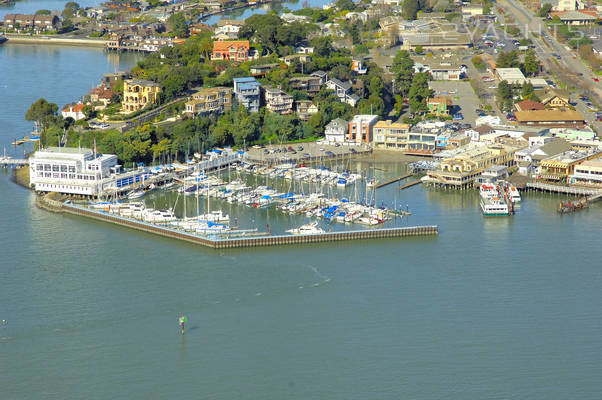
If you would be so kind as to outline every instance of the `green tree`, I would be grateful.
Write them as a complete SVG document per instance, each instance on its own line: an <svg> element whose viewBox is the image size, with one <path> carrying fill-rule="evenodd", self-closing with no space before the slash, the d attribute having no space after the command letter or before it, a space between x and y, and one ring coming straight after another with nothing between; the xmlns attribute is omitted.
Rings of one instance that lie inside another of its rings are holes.
<svg viewBox="0 0 602 400"><path fill-rule="evenodd" d="M525 75L530 76L534 76L538 74L539 70L539 62L533 50L529 50L526 54L524 60L523 67L523 71Z"/></svg>
<svg viewBox="0 0 602 400"><path fill-rule="evenodd" d="M58 106L54 103L48 103L45 99L41 98L33 103L30 107L26 113L25 117L27 121L33 121L41 126L44 131L55 118L58 111Z"/></svg>
<svg viewBox="0 0 602 400"><path fill-rule="evenodd" d="M47 9L40 9L35 12L35 15L42 15L47 16L51 15L51 11Z"/></svg>
<svg viewBox="0 0 602 400"><path fill-rule="evenodd" d="M414 74L414 62L411 58L409 52L406 50L400 50L395 56L391 68L394 76L395 84L395 92L400 93L404 96L407 96L411 87Z"/></svg>
<svg viewBox="0 0 602 400"><path fill-rule="evenodd" d="M334 51L331 38L327 37L318 37L310 41L310 45L314 48L314 55L321 57L329 57Z"/></svg>
<svg viewBox="0 0 602 400"><path fill-rule="evenodd" d="M546 3L542 5L538 13L538 16L544 18L549 16L549 14L553 7L551 3Z"/></svg>
<svg viewBox="0 0 602 400"><path fill-rule="evenodd" d="M421 46L416 46L416 48L414 50L416 54L422 54L423 52L423 47Z"/></svg>
<svg viewBox="0 0 602 400"><path fill-rule="evenodd" d="M497 59L496 64L497 68L520 68L520 63L517 50L513 50L506 52L500 52Z"/></svg>
<svg viewBox="0 0 602 400"><path fill-rule="evenodd" d="M167 24L171 31L170 35L173 37L184 37L188 36L188 27L185 15L182 13L177 13L172 15L168 19Z"/></svg>
<svg viewBox="0 0 602 400"><path fill-rule="evenodd" d="M417 0L406 0L403 2L402 9L402 13L403 17L407 20L414 20L417 18L417 14L419 10L419 1Z"/></svg>
<svg viewBox="0 0 602 400"><path fill-rule="evenodd" d="M427 111L427 107L426 102L428 98L432 96L432 90L429 88L428 83L430 79L430 74L423 72L419 73L416 73L413 78L411 87L408 96L408 100L410 107L413 112L419 113Z"/></svg>
<svg viewBox="0 0 602 400"><path fill-rule="evenodd" d="M62 17L65 18L72 18L76 16L80 9L81 8L79 4L71 1L71 2L66 3L65 6L64 10L62 12Z"/></svg>

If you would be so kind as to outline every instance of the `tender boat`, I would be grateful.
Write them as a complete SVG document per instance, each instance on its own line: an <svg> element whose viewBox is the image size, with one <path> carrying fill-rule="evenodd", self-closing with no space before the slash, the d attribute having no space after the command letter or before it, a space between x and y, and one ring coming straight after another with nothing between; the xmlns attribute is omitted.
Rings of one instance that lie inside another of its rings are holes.
<svg viewBox="0 0 602 400"><path fill-rule="evenodd" d="M481 199L480 205L484 215L487 216L505 216L510 215L510 210L508 204L504 201L497 197L492 197L488 199Z"/></svg>

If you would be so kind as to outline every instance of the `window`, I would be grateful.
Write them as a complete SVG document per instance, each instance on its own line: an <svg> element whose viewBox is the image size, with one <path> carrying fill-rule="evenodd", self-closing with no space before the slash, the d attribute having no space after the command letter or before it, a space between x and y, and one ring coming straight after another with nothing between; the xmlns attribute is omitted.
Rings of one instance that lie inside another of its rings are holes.
<svg viewBox="0 0 602 400"><path fill-rule="evenodd" d="M52 171L55 172L59 172L59 166L57 165L53 165L52 167Z"/></svg>

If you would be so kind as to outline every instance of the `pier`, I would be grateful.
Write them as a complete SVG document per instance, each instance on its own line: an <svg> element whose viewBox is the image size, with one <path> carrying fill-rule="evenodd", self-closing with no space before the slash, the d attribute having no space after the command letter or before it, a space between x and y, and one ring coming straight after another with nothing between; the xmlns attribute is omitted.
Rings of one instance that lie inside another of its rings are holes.
<svg viewBox="0 0 602 400"><path fill-rule="evenodd" d="M27 159L16 159L5 157L0 157L0 166L4 167L5 168L17 168L21 167L26 166L30 163Z"/></svg>
<svg viewBox="0 0 602 400"><path fill-rule="evenodd" d="M216 249L222 249L256 247L341 241L354 240L377 239L420 236L438 236L438 226L434 225L346 231L328 232L318 234L300 235L268 235L247 237L227 238L215 235L203 236L178 230L165 226L148 223L95 210L67 202L63 203L39 196L37 204L47 210L85 217L158 235L201 245L205 247Z"/></svg>
<svg viewBox="0 0 602 400"><path fill-rule="evenodd" d="M417 180L408 183L404 185L398 186L398 189L401 190L411 187L415 186L416 185L421 184L422 182L421 180Z"/></svg>
<svg viewBox="0 0 602 400"><path fill-rule="evenodd" d="M597 199L602 191L598 189L583 188L579 187L557 185L534 182L526 182L526 188L544 191L553 192L561 194L566 194L578 196L594 196L598 195Z"/></svg>
<svg viewBox="0 0 602 400"><path fill-rule="evenodd" d="M413 175L410 173L408 173L403 175L395 177L391 179L387 180L375 185L375 189L379 189L380 188L388 185L393 183L407 178Z"/></svg>

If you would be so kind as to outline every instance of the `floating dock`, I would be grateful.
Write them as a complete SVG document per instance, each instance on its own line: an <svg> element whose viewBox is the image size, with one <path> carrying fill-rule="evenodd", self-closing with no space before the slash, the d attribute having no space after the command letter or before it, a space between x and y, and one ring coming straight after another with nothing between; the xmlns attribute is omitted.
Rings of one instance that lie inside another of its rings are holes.
<svg viewBox="0 0 602 400"><path fill-rule="evenodd" d="M386 186L390 184L407 178L413 176L411 175L413 174L409 173L407 174L406 174L399 176L393 178L382 182L376 185L375 184L375 189L377 189Z"/></svg>
<svg viewBox="0 0 602 400"><path fill-rule="evenodd" d="M270 235L232 238L222 237L216 235L202 236L174 229L167 226L152 224L91 209L68 202L63 203L39 197L38 205L48 210L86 217L162 236L181 240L215 249L240 248L312 243L355 240L375 239L416 236L438 236L438 226L420 226L332 232L327 232L319 234L301 235Z"/></svg>
<svg viewBox="0 0 602 400"><path fill-rule="evenodd" d="M408 183L404 185L398 186L398 189L401 190L417 185L422 183L422 181L421 180L417 180Z"/></svg>

